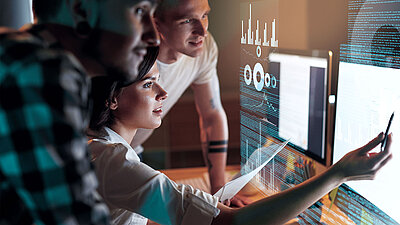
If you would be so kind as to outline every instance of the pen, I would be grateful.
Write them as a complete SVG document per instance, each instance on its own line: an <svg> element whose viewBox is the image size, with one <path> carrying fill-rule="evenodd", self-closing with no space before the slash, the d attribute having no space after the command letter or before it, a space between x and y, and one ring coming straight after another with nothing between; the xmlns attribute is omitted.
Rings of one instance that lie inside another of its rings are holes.
<svg viewBox="0 0 400 225"><path fill-rule="evenodd" d="M389 122L385 133L384 138L381 144L381 151L383 151L386 145L387 139L389 132L390 127L394 116L394 112L393 112L389 120Z"/></svg>

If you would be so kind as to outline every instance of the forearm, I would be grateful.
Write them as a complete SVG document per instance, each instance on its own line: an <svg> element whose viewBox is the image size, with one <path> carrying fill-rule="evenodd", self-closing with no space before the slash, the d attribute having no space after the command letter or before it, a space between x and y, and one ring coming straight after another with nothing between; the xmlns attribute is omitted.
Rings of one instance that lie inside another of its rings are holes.
<svg viewBox="0 0 400 225"><path fill-rule="evenodd" d="M224 115L212 117L214 119L209 119L205 122L200 121L202 147L203 155L209 172L211 188L211 193L214 193L220 189L225 183L225 172L227 155L228 141L228 130L226 120L226 116L224 119Z"/></svg>
<svg viewBox="0 0 400 225"><path fill-rule="evenodd" d="M226 156L228 137L228 125L226 115L220 100L219 85L218 78L215 73L210 81L206 83L198 85L191 85L194 92L196 107L200 120L201 137L203 154L206 164L209 169L211 188L212 192L217 191L225 182L225 174Z"/></svg>
<svg viewBox="0 0 400 225"><path fill-rule="evenodd" d="M226 152L224 153L208 153L207 157L208 165L208 170L210 179L211 193L212 194L216 193L225 183L226 181L225 174L226 162L227 154Z"/></svg>

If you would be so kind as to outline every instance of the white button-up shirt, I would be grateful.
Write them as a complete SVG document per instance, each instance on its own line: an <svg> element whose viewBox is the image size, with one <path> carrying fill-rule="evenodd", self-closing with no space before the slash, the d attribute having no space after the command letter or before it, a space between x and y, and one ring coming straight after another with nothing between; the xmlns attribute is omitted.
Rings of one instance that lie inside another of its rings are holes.
<svg viewBox="0 0 400 225"><path fill-rule="evenodd" d="M194 188L188 185L178 185L162 173L153 169L141 162L138 156L128 143L119 135L106 127L99 132L89 131L90 140L89 143L89 149L92 155L94 161L96 174L99 181L98 191L110 209L112 219L114 224L146 224L148 218L160 224L187 225L207 225L211 224L213 218L219 214L219 209L216 207L218 203L218 199L209 194Z"/></svg>

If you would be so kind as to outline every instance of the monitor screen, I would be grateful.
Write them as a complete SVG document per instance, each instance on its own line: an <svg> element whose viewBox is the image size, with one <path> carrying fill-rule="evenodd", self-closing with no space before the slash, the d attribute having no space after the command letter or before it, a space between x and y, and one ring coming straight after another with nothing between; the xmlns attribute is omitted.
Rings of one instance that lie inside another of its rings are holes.
<svg viewBox="0 0 400 225"><path fill-rule="evenodd" d="M304 55L284 53L271 53L269 56L270 64L269 62L270 73L276 75L279 79L280 83L279 88L279 113L278 124L279 136L285 140L289 139L293 147L320 161L324 161L325 157L326 104L327 90L328 57L316 57L309 55Z"/></svg>
<svg viewBox="0 0 400 225"><path fill-rule="evenodd" d="M391 161L378 173L376 179L372 181L353 181L345 183L380 209L371 210L370 212L374 213L382 211L398 222L400 221L399 207L400 197L398 192L400 184L399 174L400 170L400 155L398 151L400 147L400 141L394 136L400 133L400 90L399 86L400 82L400 69L387 68L369 65L363 65L345 62L340 62L339 69L339 73L335 127L335 135L333 153L333 161L336 162L348 152L365 144L381 132L385 131L390 117L393 111L396 111L391 127L394 137L392 145L393 157ZM381 146L378 146L375 151L379 151Z"/></svg>
<svg viewBox="0 0 400 225"><path fill-rule="evenodd" d="M265 69L260 67L258 62L253 68L248 64L242 69L241 84L241 89L242 129L241 136L242 142L251 140L255 140L255 144L251 141L245 145L256 148L264 143L258 143L258 136L271 137L282 140L290 140L289 145L293 148L307 155L324 164L326 160L326 111L328 91L327 85L329 69L330 55L329 51L308 51L278 50L276 49L268 55L268 64L266 64ZM251 123L258 123L257 128L251 133L246 128L252 127Z"/></svg>

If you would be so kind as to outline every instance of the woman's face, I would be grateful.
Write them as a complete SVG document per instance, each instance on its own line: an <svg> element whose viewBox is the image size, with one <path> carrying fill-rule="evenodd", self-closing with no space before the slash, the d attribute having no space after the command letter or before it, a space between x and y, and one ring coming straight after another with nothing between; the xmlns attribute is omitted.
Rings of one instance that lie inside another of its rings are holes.
<svg viewBox="0 0 400 225"><path fill-rule="evenodd" d="M159 72L156 63L155 63L149 73L140 80L132 84L127 87L123 88L122 93L117 98L117 107L114 111L114 115L117 122L121 123L125 126L132 128L140 128L153 129L158 127L161 125L162 107L162 102L166 99L167 95L166 91L162 88L158 82L159 78Z"/></svg>

